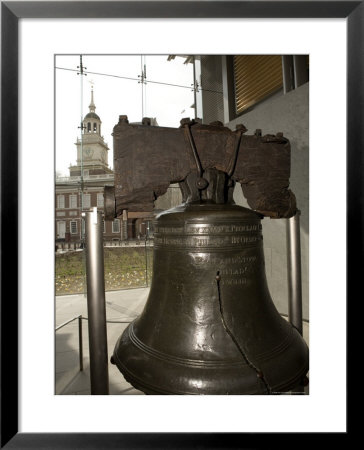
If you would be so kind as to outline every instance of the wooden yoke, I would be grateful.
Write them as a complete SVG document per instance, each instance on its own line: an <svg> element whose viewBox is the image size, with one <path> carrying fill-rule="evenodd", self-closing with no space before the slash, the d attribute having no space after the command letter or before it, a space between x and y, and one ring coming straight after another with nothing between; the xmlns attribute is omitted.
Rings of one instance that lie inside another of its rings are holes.
<svg viewBox="0 0 364 450"><path fill-rule="evenodd" d="M195 201L197 193L204 198L219 203L227 202L227 197L212 197L211 188L212 179L217 183L221 174L225 177L231 195L235 182L239 182L250 208L264 216L275 218L289 218L296 214L296 199L289 188L290 166L290 142L280 133L262 136L259 129L252 135L245 135L246 128L239 124L234 132L218 121L205 126L196 120L182 119L180 128L173 128L150 126L150 119L143 119L142 125L129 124L127 116L119 116L119 123L113 128L115 187L105 188L105 215L108 220L121 215L123 210L136 211L153 211L155 199L165 193L171 183L180 183L184 201ZM190 188L192 179L196 189Z"/></svg>

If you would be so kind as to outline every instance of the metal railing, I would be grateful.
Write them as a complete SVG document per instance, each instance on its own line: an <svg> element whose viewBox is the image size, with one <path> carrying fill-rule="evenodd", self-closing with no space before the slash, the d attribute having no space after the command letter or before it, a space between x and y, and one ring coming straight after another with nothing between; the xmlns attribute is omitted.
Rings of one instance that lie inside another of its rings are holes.
<svg viewBox="0 0 364 450"><path fill-rule="evenodd" d="M78 324L79 342L79 359L80 371L83 371L83 341L82 326L82 322L83 318L81 314L72 318L55 328L55 332L56 332L62 328L75 320L78 320Z"/></svg>
<svg viewBox="0 0 364 450"><path fill-rule="evenodd" d="M59 330L72 322L76 320L78 320L78 326L79 348L79 363L80 371L83 371L84 367L83 362L83 337L82 324L82 320L88 320L88 317L82 316L83 315L79 315L72 318L61 324L55 328L55 332L59 331ZM133 319L131 320L126 321L114 320L106 320L106 323L121 323L121 324L125 323L130 324Z"/></svg>

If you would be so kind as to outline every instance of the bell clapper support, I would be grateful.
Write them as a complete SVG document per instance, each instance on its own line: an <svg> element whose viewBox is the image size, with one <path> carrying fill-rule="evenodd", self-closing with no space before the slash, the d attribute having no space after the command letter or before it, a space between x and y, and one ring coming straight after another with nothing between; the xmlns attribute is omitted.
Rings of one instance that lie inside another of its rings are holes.
<svg viewBox="0 0 364 450"><path fill-rule="evenodd" d="M256 367L254 365L248 358L235 337L229 328L225 320L224 315L222 303L221 294L220 284L221 278L220 271L217 271L216 277L215 277L217 285L218 295L219 306L222 323L225 330L232 340L245 361L248 365L250 367L256 372L257 376L264 384L268 394L273 393L269 385L264 377L263 372Z"/></svg>
<svg viewBox="0 0 364 450"><path fill-rule="evenodd" d="M86 233L85 232L86 244L86 266L87 288L88 325L89 333L90 363L91 395L109 395L107 336L106 323L105 287L104 276L104 261L103 248L102 225L102 213L97 211L96 206L91 211L84 213L85 217Z"/></svg>
<svg viewBox="0 0 364 450"><path fill-rule="evenodd" d="M204 171L197 150L192 134L190 126L191 126L191 122L185 122L183 125L184 130L191 148L192 152L195 162L199 177L198 178L196 182L196 186L199 191L200 197L200 201L201 199L201 190L202 190L206 189L209 184L209 183L203 176Z"/></svg>
<svg viewBox="0 0 364 450"><path fill-rule="evenodd" d="M302 311L302 290L301 267L300 227L300 211L298 209L295 215L287 220L286 237L287 235L287 264L288 286L288 313L289 321L292 325L301 335L303 334Z"/></svg>

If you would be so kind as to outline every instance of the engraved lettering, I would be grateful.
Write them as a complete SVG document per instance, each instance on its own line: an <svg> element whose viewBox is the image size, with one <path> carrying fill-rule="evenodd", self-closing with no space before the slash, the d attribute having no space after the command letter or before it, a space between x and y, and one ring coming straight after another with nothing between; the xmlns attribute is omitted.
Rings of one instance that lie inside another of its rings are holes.
<svg viewBox="0 0 364 450"><path fill-rule="evenodd" d="M256 236L233 236L231 239L231 243L249 243L258 241L260 239Z"/></svg>
<svg viewBox="0 0 364 450"><path fill-rule="evenodd" d="M221 284L229 286L230 285L247 285L248 283L248 279L246 278L239 278L235 279L229 278L222 278L221 280Z"/></svg>
<svg viewBox="0 0 364 450"><path fill-rule="evenodd" d="M206 263L216 266L227 265L251 265L257 261L257 256L244 256L236 255L238 256L230 257L226 256L221 258L217 257L212 257L208 259L210 260L206 260Z"/></svg>
<svg viewBox="0 0 364 450"><path fill-rule="evenodd" d="M204 226L198 226L190 224L187 228L187 233L206 234L210 234L208 235L217 234L227 233L246 232L259 232L261 229L261 224L234 225L226 225Z"/></svg>
<svg viewBox="0 0 364 450"><path fill-rule="evenodd" d="M157 226L155 231L156 233L171 234L183 234L183 228L169 227L163 227Z"/></svg>
<svg viewBox="0 0 364 450"><path fill-rule="evenodd" d="M221 275L243 275L251 271L251 268L247 266L243 266L243 267L236 268L232 268L222 269L220 272Z"/></svg>
<svg viewBox="0 0 364 450"><path fill-rule="evenodd" d="M184 243L184 239L182 238L175 238L159 237L155 237L154 240L155 244L175 245L183 245Z"/></svg>
<svg viewBox="0 0 364 450"><path fill-rule="evenodd" d="M237 244L246 245L251 245L261 240L259 236L231 236L227 235L223 236L212 235L206 236L208 235L195 236L183 234L177 235L167 235L155 234L154 241L154 245L164 245L179 246L201 248L205 247L208 248L227 247L231 247Z"/></svg>

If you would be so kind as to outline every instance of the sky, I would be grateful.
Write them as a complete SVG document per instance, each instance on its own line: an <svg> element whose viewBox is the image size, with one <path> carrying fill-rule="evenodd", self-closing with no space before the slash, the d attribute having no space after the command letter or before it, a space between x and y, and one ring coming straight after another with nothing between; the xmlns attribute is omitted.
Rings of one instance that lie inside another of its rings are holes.
<svg viewBox="0 0 364 450"><path fill-rule="evenodd" d="M184 64L185 58L177 57L173 60L167 61L168 55L81 55L86 76L76 75L80 65L80 55L55 55L55 108L56 112L55 123L56 171L58 175L69 176L68 166L76 164L76 148L75 143L80 134L81 113L83 118L88 112L91 96L91 86L93 86L96 111L102 121L101 133L110 148L108 162L111 168L113 167L113 148L112 130L118 121L119 115L127 115L130 122L140 122L143 117L156 117L159 126L178 127L182 118L186 117L195 118L195 113L193 108L194 94L192 90L193 78L193 64ZM143 85L137 81L120 78L125 77L137 79L145 64L147 84ZM179 85L188 87L179 87L152 83L152 81ZM81 77L83 81L81 88Z"/></svg>

